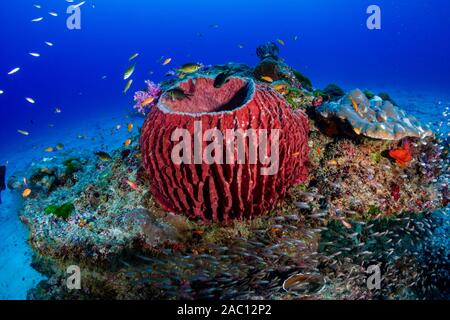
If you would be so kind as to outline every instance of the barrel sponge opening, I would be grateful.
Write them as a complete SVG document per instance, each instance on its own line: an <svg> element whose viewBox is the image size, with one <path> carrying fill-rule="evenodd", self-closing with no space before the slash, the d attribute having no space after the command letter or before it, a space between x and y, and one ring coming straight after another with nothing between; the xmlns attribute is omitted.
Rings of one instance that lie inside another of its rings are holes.
<svg viewBox="0 0 450 320"><path fill-rule="evenodd" d="M164 94L161 98L159 106L164 112L171 112L191 114L214 113L228 112L244 106L249 101L250 101L254 91L254 82L248 79L237 77L229 78L227 82L220 88L214 88L214 78L203 77L201 78L189 79L177 85L177 88L181 89L188 96L184 99L172 99L168 94Z"/></svg>

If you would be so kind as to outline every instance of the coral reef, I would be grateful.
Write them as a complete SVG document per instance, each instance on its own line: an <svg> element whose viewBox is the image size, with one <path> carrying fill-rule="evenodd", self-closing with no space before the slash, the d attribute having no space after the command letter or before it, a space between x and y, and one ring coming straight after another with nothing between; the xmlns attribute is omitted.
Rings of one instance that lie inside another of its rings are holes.
<svg viewBox="0 0 450 320"><path fill-rule="evenodd" d="M149 115L143 128L141 142L144 165L151 177L150 190L155 197L167 210L214 222L255 217L267 212L283 197L289 187L306 179L308 151L306 140L308 127L306 115L301 111L293 112L280 96L268 86L254 83L251 79L232 77L220 90L213 87L213 78L197 77L178 84L177 90L184 92L185 96L174 100L170 90L163 94L158 105ZM172 142L173 133L181 129L187 130L188 137L183 136L183 141L188 147L180 157L180 162L174 161L173 152L180 152ZM200 162L192 148L200 138ZM204 157L203 150L209 150L212 158L210 164ZM207 137L203 134L215 129L221 130L213 136ZM271 163L265 163L265 159L261 159L261 153L271 158ZM215 139L213 151L209 142ZM278 167L273 172L269 172L272 166Z"/></svg>
<svg viewBox="0 0 450 320"><path fill-rule="evenodd" d="M361 90L356 89L337 102L332 102L324 104L317 109L317 113L324 119L324 122L334 122L339 123L341 128L348 133L352 135L360 135L375 139L388 140L400 140L408 137L419 138L424 138L432 136L433 132L426 126L422 124L414 117L406 114L404 111L393 105L390 101L384 100L379 97L375 97L370 101Z"/></svg>
<svg viewBox="0 0 450 320"><path fill-rule="evenodd" d="M85 164L74 175L72 181L62 184L49 192L30 185L34 192L27 200L20 219L31 229L30 242L37 253L58 259L75 259L81 264L114 264L126 252L140 247L151 248L178 240L173 227L167 224L168 218L163 220L155 215L150 216L147 211L152 203L144 200L147 196L147 191L140 189L130 193L130 187L125 181L139 181L136 176L140 167L137 150L124 149L112 154L115 160L105 164L93 155L80 154L75 151L65 161L57 158L43 162L36 162L33 171L47 171L46 168L51 167L55 171L65 171L65 165L75 159ZM130 150L129 154L125 159L122 155L124 150Z"/></svg>
<svg viewBox="0 0 450 320"><path fill-rule="evenodd" d="M283 76L271 83L263 83L251 67L241 64L227 64L203 69L182 79L174 78L161 83L162 94L157 106L152 108L140 135L132 134L129 145L110 152L104 162L92 152L73 150L62 155L33 161L28 171L14 173L8 181L8 187L21 193L25 185L34 191L25 200L20 217L30 230L30 243L34 250L33 266L49 278L28 293L30 299L387 299L448 299L449 237L448 210L437 210L448 205L448 167L449 137L437 137L386 99L359 91L345 95L335 87L313 92ZM195 119L201 119L204 128L242 128L283 128L283 142L280 154L280 174L265 181L266 192L250 189L261 185L260 177L250 178L256 168L239 165L226 172L219 165L208 171L201 165L172 168L170 135L175 125L193 131ZM65 284L67 265L79 265L83 274L81 290L68 290ZM367 288L367 268L374 265L380 266L384 284L379 291ZM219 90L211 85L218 73L230 71L234 76ZM225 220L226 206L229 218L246 214L254 219L231 221L227 224L213 222ZM273 57L263 57L266 52L276 52L271 44L261 50L261 58L279 66ZM253 203L262 193L280 202ZM159 204L163 194L165 207L184 216L167 212ZM266 215L255 215L262 207L271 209ZM409 135L399 134L399 125L410 131ZM382 128L374 131L371 126L377 124ZM227 183L212 178L228 178ZM187 219L199 215L207 219ZM309 170L306 176L306 158Z"/></svg>
<svg viewBox="0 0 450 320"><path fill-rule="evenodd" d="M366 140L362 143L349 139L332 139L322 134L311 121L309 138L311 166L310 178L288 192L286 199L268 215L227 225L206 224L164 212L150 196L146 186L152 178L143 170L138 146L134 145L127 157L123 158L124 148L111 153L113 160L105 164L98 160L77 154L68 155L88 164L75 174L75 185L56 189L49 195L43 191L26 200L21 219L30 227L30 242L36 251L33 266L50 278L29 293L29 299L241 299L258 297L264 299L420 299L440 296L433 286L444 286L448 261L442 259L442 244L429 226L437 225L441 215L420 212L442 206L444 187L439 187L443 181L436 181L444 153L432 142L412 144L415 161L407 168L401 168L383 154L396 142ZM378 291L370 291L366 285L366 267L381 262L385 282L391 284ZM83 290L70 291L64 284L67 265L78 264L83 270ZM75 210L67 220L45 214L45 209L58 199L74 204ZM126 181L136 181L137 190L130 188ZM37 168L50 165L43 162L34 164ZM399 186L397 195L393 183Z"/></svg>
<svg viewBox="0 0 450 320"><path fill-rule="evenodd" d="M443 206L443 199L442 188L436 183L435 178L440 175L442 164L438 161L440 154L431 140L423 143L419 141L413 143L411 149L413 161L406 167L400 166L388 155L388 151L396 146L396 142L392 142L366 139L357 142L351 139L341 138L336 140L325 136L314 126L310 134L309 142L311 149L311 171L307 185L319 194L326 195L326 209L339 216L351 218L355 216L374 218L379 215L390 215L403 212L418 213L434 210Z"/></svg>

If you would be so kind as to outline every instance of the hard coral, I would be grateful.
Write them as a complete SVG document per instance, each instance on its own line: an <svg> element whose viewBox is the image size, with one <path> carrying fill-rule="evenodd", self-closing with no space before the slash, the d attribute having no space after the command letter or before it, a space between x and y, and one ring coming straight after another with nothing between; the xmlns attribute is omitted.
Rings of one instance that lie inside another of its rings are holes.
<svg viewBox="0 0 450 320"><path fill-rule="evenodd" d="M351 128L356 134L365 136L371 138L385 140L400 140L407 137L422 138L433 136L433 132L427 127L418 121L415 117L407 115L404 111L394 105L389 101L384 101L379 96L369 100L361 90L357 89L351 92L337 102L331 102L323 105L316 110L320 117L332 122L336 122L344 124Z"/></svg>
<svg viewBox="0 0 450 320"><path fill-rule="evenodd" d="M177 213L183 213L192 218L200 218L206 221L225 222L235 219L251 218L263 214L272 208L285 194L289 187L306 179L307 175L308 147L307 143L308 123L306 115L300 111L294 113L282 97L267 85L256 84L250 78L232 77L222 88L217 89L213 87L214 78L204 77L196 77L178 84L177 90L182 90L186 97L175 99L169 94L163 94L157 106L149 114L143 128L141 141L144 166L150 175L150 191L165 209ZM278 151L279 158L278 163L279 169L265 176L261 170L271 165L251 156L257 148L259 156L274 157ZM177 146L172 139L178 128L183 130L183 143L189 147L183 150L183 161L174 161L174 152L178 154ZM203 150L211 152L210 141L215 141L214 160L211 164L206 161ZM244 132L248 138L240 139L236 136L221 142L227 132ZM260 137L264 130L272 148L269 155ZM202 150L200 163L196 157L197 152L195 148ZM251 131L261 135L256 139L252 139ZM228 160L230 153L236 159ZM279 132L279 144L275 139ZM223 161L226 153L228 161ZM208 137L208 132L214 134Z"/></svg>

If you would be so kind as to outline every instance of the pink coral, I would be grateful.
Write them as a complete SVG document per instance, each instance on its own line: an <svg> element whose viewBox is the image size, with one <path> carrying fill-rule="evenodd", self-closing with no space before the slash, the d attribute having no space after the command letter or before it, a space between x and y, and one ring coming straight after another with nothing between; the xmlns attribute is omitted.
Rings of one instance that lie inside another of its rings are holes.
<svg viewBox="0 0 450 320"><path fill-rule="evenodd" d="M159 85L149 80L145 81L147 88L145 91L137 91L134 96L134 103L135 101L134 109L139 113L145 115L150 111L152 107L156 105L159 98L162 92Z"/></svg>

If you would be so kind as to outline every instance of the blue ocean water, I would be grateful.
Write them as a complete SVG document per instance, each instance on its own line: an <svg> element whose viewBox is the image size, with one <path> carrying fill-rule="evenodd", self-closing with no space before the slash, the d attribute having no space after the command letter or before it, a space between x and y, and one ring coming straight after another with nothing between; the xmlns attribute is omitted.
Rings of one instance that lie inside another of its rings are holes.
<svg viewBox="0 0 450 320"><path fill-rule="evenodd" d="M168 69L159 63L160 56L172 57L172 67L190 61L201 62L207 65L232 61L252 64L256 63L255 49L258 44L271 40L282 39L286 42L281 54L284 59L310 77L318 87L334 82L346 87L381 87L387 91L400 87L422 91L449 92L450 82L449 4L442 1L375 1L382 11L382 30L369 30L366 26L366 9L373 1L357 0L335 1L330 0L304 1L289 0L281 2L273 0L225 1L191 0L153 1L88 0L81 8L81 30L69 30L66 25L68 3L64 1L44 1L21 0L17 1L2 1L0 5L0 25L2 44L0 55L0 89L5 92L0 98L0 115L2 119L0 149L2 155L15 144L23 141L24 137L17 134L18 128L31 131L33 136L58 131L49 129L47 124L74 125L83 118L126 109L132 105L132 90L126 95L121 94L124 84L121 77L130 55L138 51L140 55L132 89L140 86L145 79L162 80ZM22 68L17 74L8 77L7 73L15 67ZM36 105L30 105L23 97L31 97L36 100ZM58 116L53 112L59 106L64 112ZM39 52L40 58L31 57L28 52ZM45 20L35 23L29 21L42 16ZM58 12L58 17L49 16L48 11ZM54 43L53 48L45 45L45 40ZM40 4L43 8L37 9L33 4Z"/></svg>
<svg viewBox="0 0 450 320"><path fill-rule="evenodd" d="M293 0L277 1L273 0L221 1L199 0L151 0L86 0L81 7L81 30L69 30L66 25L68 2L63 0L19 0L0 2L0 90L4 91L0 96L0 164L8 162L11 169L25 166L35 157L45 157L44 148L59 142L76 147L74 137L78 134L95 135L95 130L102 127L112 127L132 110L133 98L132 93L143 86L147 78L159 83L171 68L187 62L201 62L207 66L232 61L253 65L258 62L254 49L261 43L282 39L281 54L285 61L310 77L317 88L335 82L348 90L357 87L390 92L400 105L426 122L438 123L446 106L450 104L450 4L444 1L394 0L349 0L341 1L325 0L303 1ZM14 241L24 244L26 237L25 231L16 231L14 198L8 198L1 207L0 231L4 225L11 226L12 233L24 232L23 238ZM124 95L123 71L129 66L128 57L139 52L133 87ZM377 4L381 8L382 30L369 30L366 26L367 6ZM24 295L18 288L6 294L6 287L1 287L5 297L20 298ZM109 146L122 143L123 139L103 137L100 142ZM169 66L161 66L161 57L173 59ZM7 75L15 67L22 68L16 74ZM26 96L35 99L34 105L26 102ZM29 132L29 136L18 134L17 129ZM41 22L30 22L37 17L45 17ZM88 140L87 144L98 144L99 140ZM41 57L31 57L30 53L37 52ZM47 12L56 12L59 16L53 17ZM61 108L61 114L55 113L55 108ZM26 247L20 253L27 257ZM51 48L45 42L54 43ZM11 225L4 221L15 221Z"/></svg>

